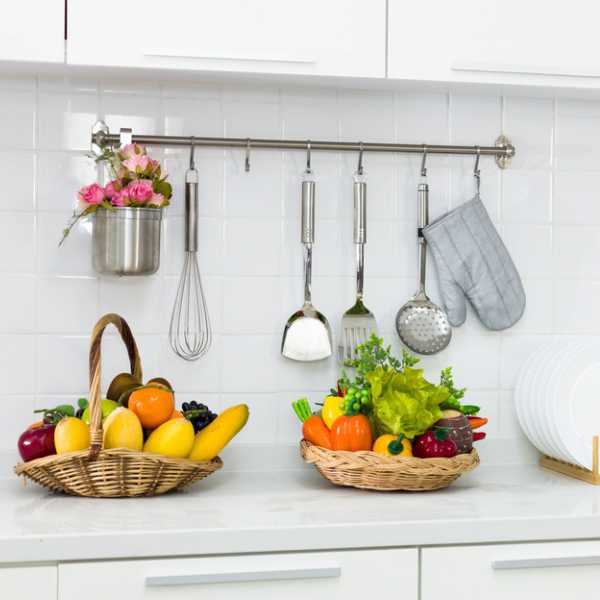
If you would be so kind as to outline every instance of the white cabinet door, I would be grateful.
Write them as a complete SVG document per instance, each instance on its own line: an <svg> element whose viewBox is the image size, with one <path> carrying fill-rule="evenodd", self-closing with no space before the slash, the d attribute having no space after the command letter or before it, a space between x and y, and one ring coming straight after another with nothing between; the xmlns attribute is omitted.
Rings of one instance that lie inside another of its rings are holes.
<svg viewBox="0 0 600 600"><path fill-rule="evenodd" d="M111 561L95 563L72 563L59 566L60 600L81 600L83 589L85 600L125 599L130 600L182 600L204 598L215 600L264 600L268 598L292 600L334 600L338 599L388 597L391 591L400 593L402 600L418 600L418 557L416 548L399 550L384 550L237 556L202 558L176 558L160 560Z"/></svg>
<svg viewBox="0 0 600 600"><path fill-rule="evenodd" d="M57 600L57 567L49 566L41 567L12 567L8 568L0 567L0 598L8 600L10 599L21 600Z"/></svg>
<svg viewBox="0 0 600 600"><path fill-rule="evenodd" d="M389 11L389 77L399 79L446 81L471 81L568 85L572 85L574 80L597 79L600 84L600 37L596 34L600 17L600 4L586 0L531 2L520 0L458 0L451 2L444 0L421 0L417 2L390 0Z"/></svg>
<svg viewBox="0 0 600 600"><path fill-rule="evenodd" d="M146 0L142 3L105 0L99 5L86 0L69 0L69 34L67 59L69 64L221 71L369 77L385 77L385 37L386 33L385 0L304 0L300 2L288 0L169 0Z"/></svg>
<svg viewBox="0 0 600 600"><path fill-rule="evenodd" d="M459 598L463 600L506 600L530 600L534 599L561 600L580 598L598 598L600 586L600 542L557 542L553 543L479 546L427 549L422 550L422 600L438 600L442 598Z"/></svg>
<svg viewBox="0 0 600 600"><path fill-rule="evenodd" d="M65 5L64 0L19 0L12 2L4 2L0 23L0 61L64 62L64 33Z"/></svg>

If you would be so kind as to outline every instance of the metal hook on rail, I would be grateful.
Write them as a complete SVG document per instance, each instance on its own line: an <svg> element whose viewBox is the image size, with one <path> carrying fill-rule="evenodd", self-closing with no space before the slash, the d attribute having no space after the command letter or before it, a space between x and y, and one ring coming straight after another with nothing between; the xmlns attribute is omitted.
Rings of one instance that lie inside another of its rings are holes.
<svg viewBox="0 0 600 600"><path fill-rule="evenodd" d="M307 140L307 147L306 168L306 173L312 173L311 164L311 144L310 140Z"/></svg>
<svg viewBox="0 0 600 600"><path fill-rule="evenodd" d="M190 170L195 170L195 163L194 152L195 148L194 141L194 136L191 136L190 141L190 162L189 166Z"/></svg>
<svg viewBox="0 0 600 600"><path fill-rule="evenodd" d="M250 138L247 138L246 146L245 159L245 172L250 172L250 152L251 142Z"/></svg>
<svg viewBox="0 0 600 600"><path fill-rule="evenodd" d="M423 178L427 176L426 160L427 158L427 147L424 143L423 146L423 152L420 171Z"/></svg>
<svg viewBox="0 0 600 600"><path fill-rule="evenodd" d="M476 182L476 187L478 196L480 192L480 181L481 179L479 165L481 153L481 150L479 146L475 146L476 154L476 158L473 172Z"/></svg>
<svg viewBox="0 0 600 600"><path fill-rule="evenodd" d="M359 143L359 152L358 159L357 174L359 175L363 175L364 171L363 166L363 154L364 150L363 147L363 143L361 140Z"/></svg>

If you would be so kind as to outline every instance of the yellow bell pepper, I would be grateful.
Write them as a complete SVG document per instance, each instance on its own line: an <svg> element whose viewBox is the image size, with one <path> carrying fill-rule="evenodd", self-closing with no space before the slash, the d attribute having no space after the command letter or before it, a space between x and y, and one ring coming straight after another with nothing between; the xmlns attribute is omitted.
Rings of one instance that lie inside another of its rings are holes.
<svg viewBox="0 0 600 600"><path fill-rule="evenodd" d="M377 438L374 443L372 451L387 456L413 456L411 442L402 434L399 435L385 434Z"/></svg>
<svg viewBox="0 0 600 600"><path fill-rule="evenodd" d="M325 398L321 413L322 418L328 429L331 429L333 424L336 419L344 414L342 408L344 400L342 397L331 395Z"/></svg>

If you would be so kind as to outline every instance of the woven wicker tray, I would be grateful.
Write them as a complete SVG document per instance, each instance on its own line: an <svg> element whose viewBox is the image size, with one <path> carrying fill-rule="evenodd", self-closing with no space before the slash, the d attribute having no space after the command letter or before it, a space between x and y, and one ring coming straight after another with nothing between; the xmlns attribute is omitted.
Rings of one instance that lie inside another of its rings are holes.
<svg viewBox="0 0 600 600"><path fill-rule="evenodd" d="M463 454L450 458L387 457L370 451L353 452L345 451L332 451L312 444L302 439L300 447L302 456L307 463L314 465L321 475L335 485L346 486L379 491L432 491L447 487L462 474L471 470L479 465L479 457L475 449L469 454Z"/></svg>
<svg viewBox="0 0 600 600"><path fill-rule="evenodd" d="M207 462L200 462L123 449L102 450L102 421L100 384L101 378L101 342L104 331L109 324L113 324L119 332L128 352L131 373L141 381L142 371L139 353L134 337L126 321L117 314L107 314L98 321L92 333L89 360L90 386L90 430L91 444L89 449L60 455L54 455L18 464L14 471L53 491L83 496L100 497L125 497L158 495L174 489L180 489L206 477L223 466L219 457Z"/></svg>

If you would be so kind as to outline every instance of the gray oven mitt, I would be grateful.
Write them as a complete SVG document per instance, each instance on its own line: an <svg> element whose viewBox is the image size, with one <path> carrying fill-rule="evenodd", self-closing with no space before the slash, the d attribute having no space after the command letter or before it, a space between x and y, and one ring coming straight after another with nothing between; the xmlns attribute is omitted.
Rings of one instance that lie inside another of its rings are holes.
<svg viewBox="0 0 600 600"><path fill-rule="evenodd" d="M423 233L431 249L436 264L443 303L451 325L460 327L466 319L466 298L468 298L482 323L491 330L501 330L511 327L520 319L525 309L526 299L521 279L509 254L478 195L473 199L451 211L424 228Z"/></svg>

